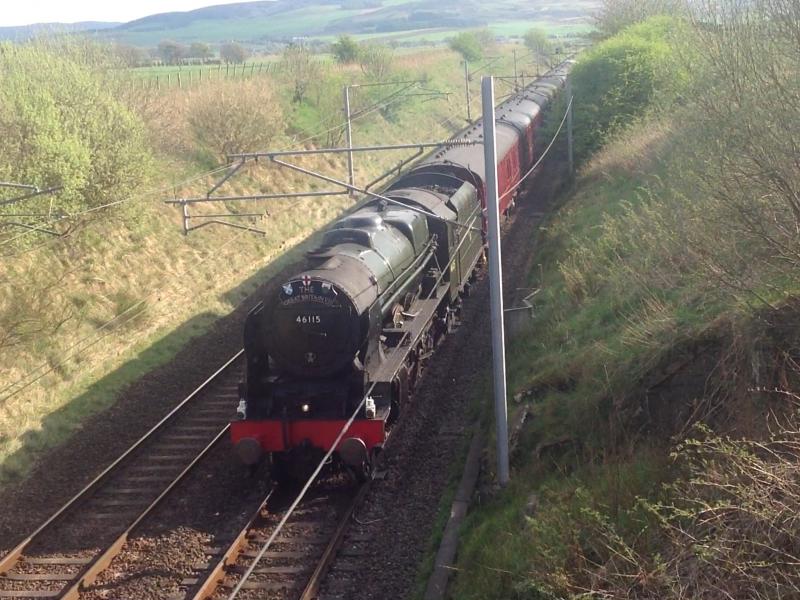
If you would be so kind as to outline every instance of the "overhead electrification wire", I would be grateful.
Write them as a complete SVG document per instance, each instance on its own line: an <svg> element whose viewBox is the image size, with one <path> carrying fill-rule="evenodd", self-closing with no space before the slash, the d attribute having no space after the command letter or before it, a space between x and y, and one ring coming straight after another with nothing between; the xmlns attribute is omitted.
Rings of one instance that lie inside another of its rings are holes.
<svg viewBox="0 0 800 600"><path fill-rule="evenodd" d="M122 199L117 200L101 205L93 207L77 212L42 221L34 226L39 229L67 219L72 219L99 211L105 209L114 207L128 202L154 195L162 195L172 189L185 186L198 180L215 174L230 168L230 164L228 164L193 176L187 179L177 183L162 186L134 194ZM36 231L35 229L23 232L0 242L0 248Z"/></svg>

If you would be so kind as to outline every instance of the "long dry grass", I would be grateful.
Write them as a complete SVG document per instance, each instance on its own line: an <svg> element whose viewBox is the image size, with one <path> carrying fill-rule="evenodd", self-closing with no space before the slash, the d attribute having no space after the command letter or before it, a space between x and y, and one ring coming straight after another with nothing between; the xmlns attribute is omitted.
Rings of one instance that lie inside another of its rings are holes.
<svg viewBox="0 0 800 600"><path fill-rule="evenodd" d="M67 238L51 239L29 235L33 242L20 248L5 244L0 300L0 480L22 475L40 453L68 437L90 415L109 406L125 384L171 356L220 316L229 313L240 298L270 272L268 266L353 203L346 197L220 204L192 207L192 215L231 211L263 213L264 217L236 220L268 231L265 237L212 225L182 237L179 210L161 203L165 198L203 195L215 179L209 176L187 185L169 184L212 167L211 157L229 149L225 135L209 138L207 132L230 118L239 120L235 148L260 150L296 146L298 140L328 128L323 112L311 112L317 122L300 131L290 123L303 111L286 99L288 82L263 78L234 83L223 82L190 89L148 90L122 85L124 102L143 120L149 141L159 159L160 172L151 190L139 189L130 200L83 221ZM458 127L452 102L415 100L399 102L390 113L376 110L353 124L358 144L444 139ZM293 172L262 165L250 168L226 184L219 194L294 192L328 187ZM461 84L457 58L447 51L418 58L404 56L395 77L426 76L438 89L458 91ZM366 183L408 154L401 152L356 157L357 181ZM345 170L343 157L302 157L296 163L341 178ZM158 356L135 362L155 341L171 339ZM89 402L71 403L102 379L104 388L94 388ZM335 76L358 76L351 66L336 71ZM374 98L354 96L354 104L370 105ZM192 323L175 339L167 336L185 323ZM333 116L342 91L334 86ZM304 142L308 145L327 143L325 137ZM46 418L48 423L46 435L41 431ZM209 110L216 98L221 105Z"/></svg>

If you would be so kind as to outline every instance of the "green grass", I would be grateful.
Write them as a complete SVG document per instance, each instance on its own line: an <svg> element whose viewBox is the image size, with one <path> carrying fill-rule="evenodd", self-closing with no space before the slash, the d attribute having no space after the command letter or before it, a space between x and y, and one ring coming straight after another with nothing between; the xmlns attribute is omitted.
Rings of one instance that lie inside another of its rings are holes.
<svg viewBox="0 0 800 600"><path fill-rule="evenodd" d="M330 5L320 5L282 13L273 17L246 19L208 20L198 20L181 27L173 28L167 31L146 29L139 30L131 29L116 31L112 35L119 41L137 45L154 47L164 38L186 43L200 40L212 43L219 43L233 39L253 42L269 38L290 38L296 36L305 36L319 33L334 21L346 20L361 11L345 11Z"/></svg>
<svg viewBox="0 0 800 600"><path fill-rule="evenodd" d="M668 472L661 455L642 451L636 458L611 464L574 467L565 461L559 469L547 470L531 463L516 472L509 486L500 495L485 502L468 516L464 529L466 533L459 548L458 575L451 587L451 597L461 600L486 600L492 598L508 600L554 600L563 597L548 585L537 581L537 573L546 572L550 580L558 580L562 569L583 552L591 553L595 529L604 525L595 515L610 514L609 522L620 532L637 531L646 517L635 509L639 497L658 497L658 481L663 481Z"/></svg>

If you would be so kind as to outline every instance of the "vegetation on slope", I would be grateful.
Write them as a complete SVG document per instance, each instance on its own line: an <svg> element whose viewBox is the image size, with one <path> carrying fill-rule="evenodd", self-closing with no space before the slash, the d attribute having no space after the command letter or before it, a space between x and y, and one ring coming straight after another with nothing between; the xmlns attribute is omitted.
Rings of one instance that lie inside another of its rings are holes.
<svg viewBox="0 0 800 600"><path fill-rule="evenodd" d="M0 181L35 181L41 188L60 187L60 208L71 211L85 210L107 203L117 194L128 195L143 180L151 165L151 157L144 139L144 127L131 110L115 97L113 84L93 75L92 70L108 70L111 65L92 47L78 43L49 49L45 44L17 46L8 43L0 45L0 153L3 157L0 167Z"/></svg>
<svg viewBox="0 0 800 600"><path fill-rule="evenodd" d="M609 116L577 129L585 163L575 187L543 232L531 285L541 287L533 329L509 352L511 387L530 417L514 454L513 484L487 501L469 518L453 596L459 598L768 598L794 596L800 588L797 572L797 460L798 310L797 260L800 118L800 56L796 52L800 19L796 3L755 2L747 9L705 4L673 25L659 18L626 28L581 59L574 87L601 91L577 104L595 103L594 114ZM645 94L620 95L599 67L610 56L619 78ZM638 65L667 64L666 78Z"/></svg>

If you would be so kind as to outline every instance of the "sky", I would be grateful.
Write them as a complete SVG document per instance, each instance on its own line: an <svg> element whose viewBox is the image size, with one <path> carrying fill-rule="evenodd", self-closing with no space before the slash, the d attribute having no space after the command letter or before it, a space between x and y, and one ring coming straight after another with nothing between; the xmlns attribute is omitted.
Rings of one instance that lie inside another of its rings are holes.
<svg viewBox="0 0 800 600"><path fill-rule="evenodd" d="M84 21L106 21L125 22L156 13L191 10L205 6L241 2L246 0L138 0L134 1L124 0L42 0L10 1L6 0L0 12L0 26L13 26L37 23L70 23Z"/></svg>

